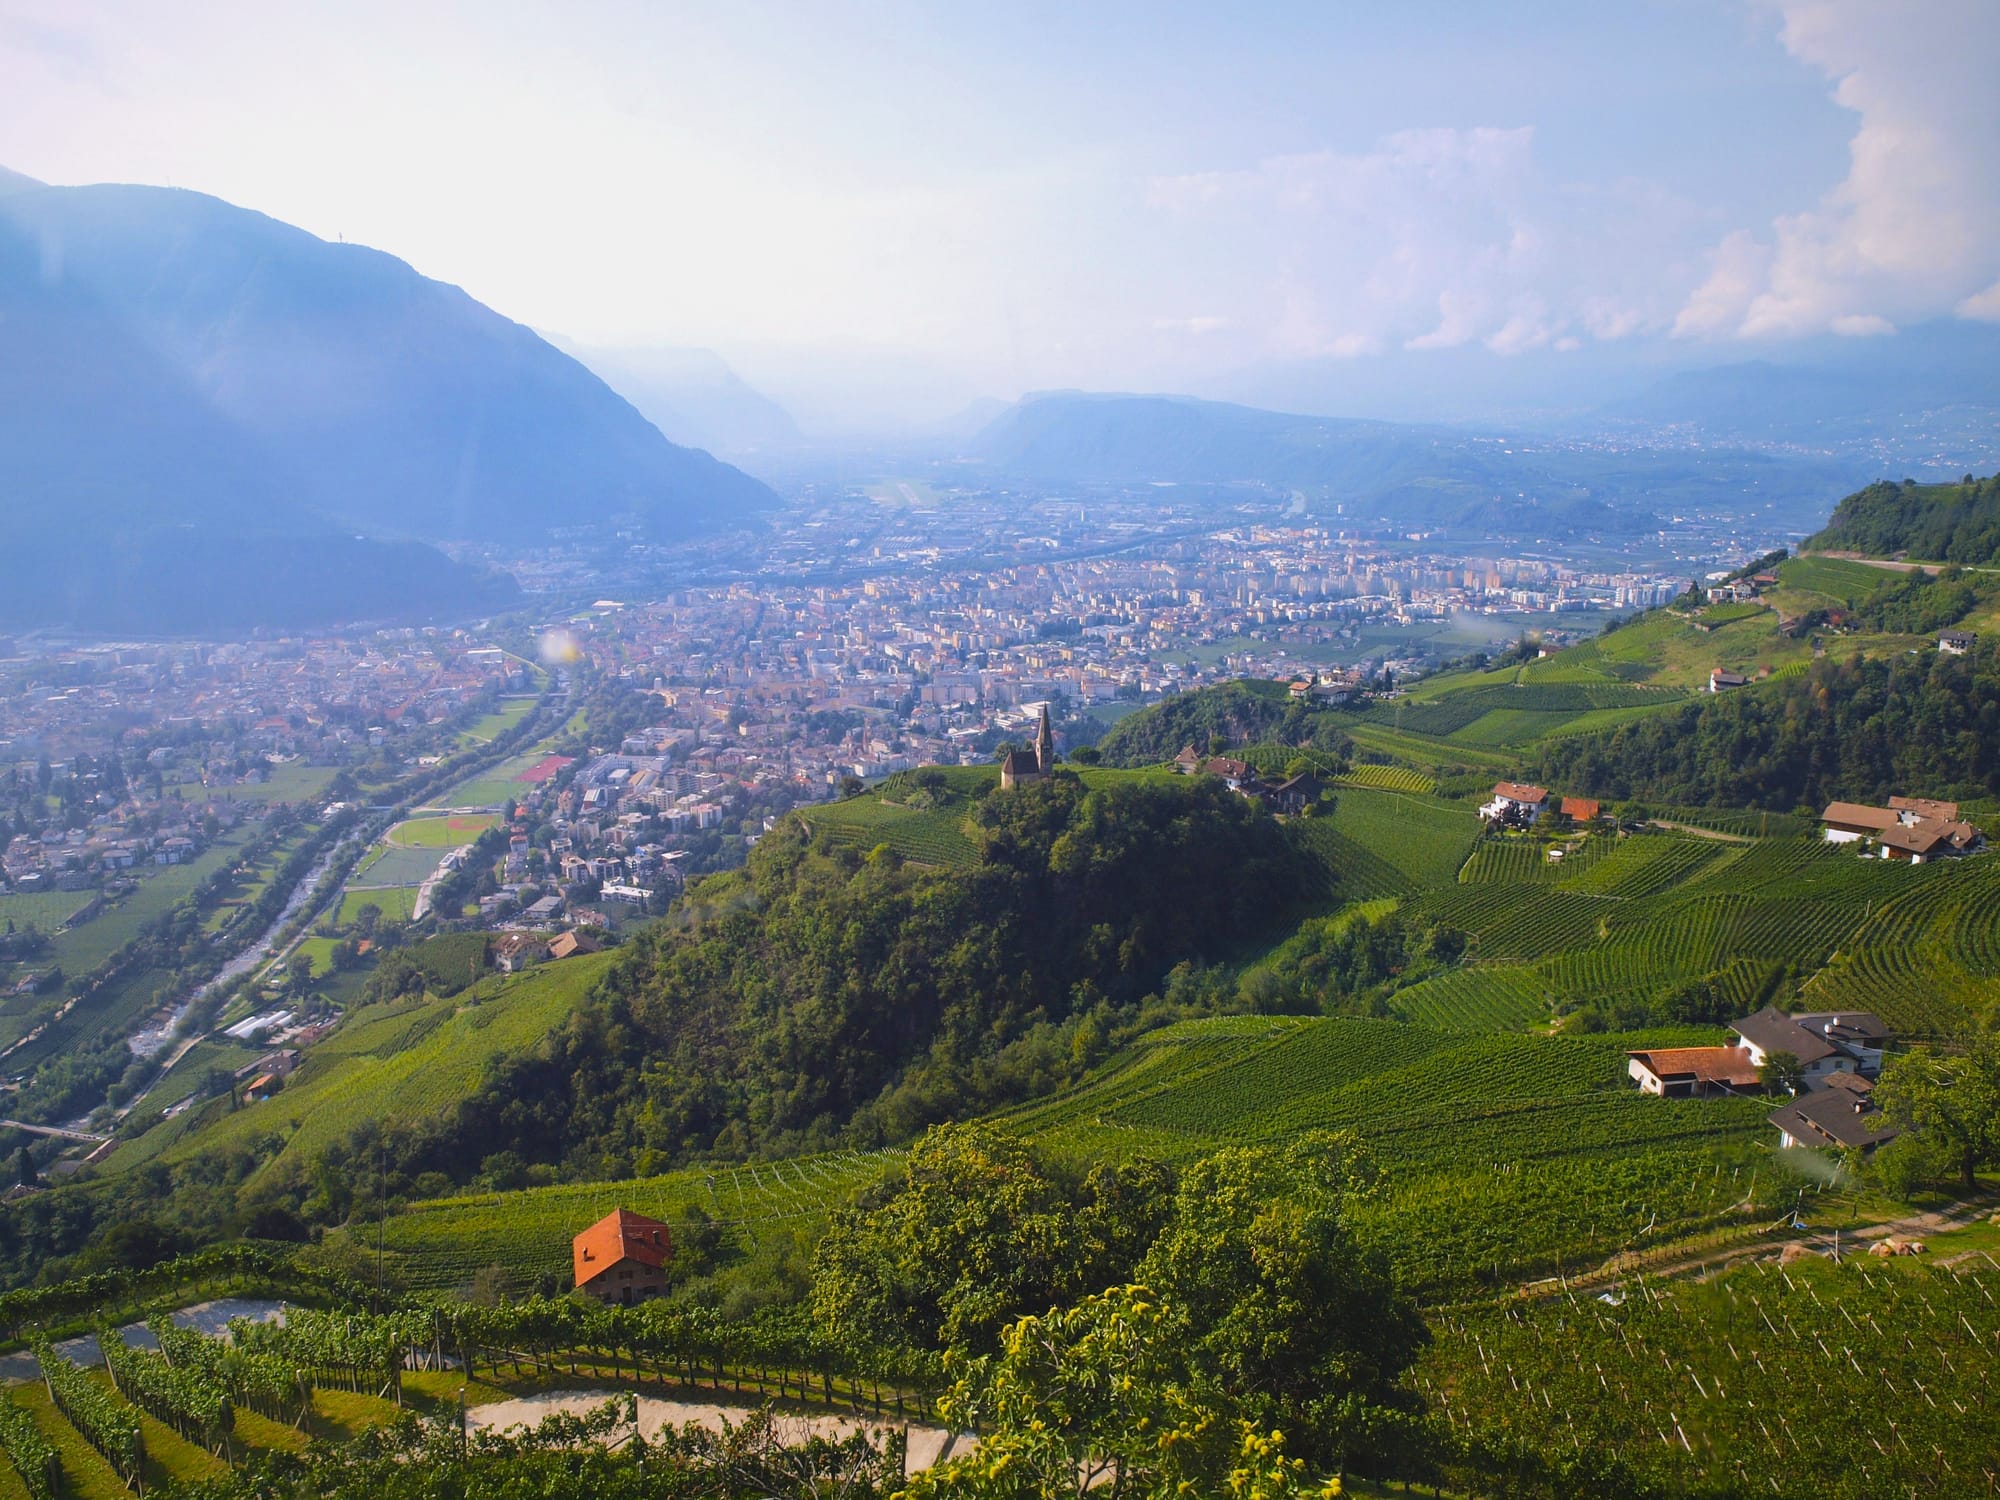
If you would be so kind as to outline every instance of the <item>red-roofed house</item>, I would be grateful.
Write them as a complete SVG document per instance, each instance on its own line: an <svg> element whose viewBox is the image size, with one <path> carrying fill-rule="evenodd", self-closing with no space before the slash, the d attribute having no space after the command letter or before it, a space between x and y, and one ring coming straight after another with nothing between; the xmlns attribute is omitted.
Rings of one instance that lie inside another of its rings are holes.
<svg viewBox="0 0 2000 1500"><path fill-rule="evenodd" d="M1763 1086L1751 1052L1740 1047L1693 1047L1629 1052L1628 1072L1644 1092L1666 1097L1686 1097L1717 1093L1760 1092Z"/></svg>
<svg viewBox="0 0 2000 1500"><path fill-rule="evenodd" d="M620 1208L573 1238L573 1264L576 1289L602 1302L629 1305L663 1295L666 1289L666 1267L672 1257L671 1234L667 1224Z"/></svg>
<svg viewBox="0 0 2000 1500"><path fill-rule="evenodd" d="M1561 800L1560 809L1565 816L1577 822L1593 822L1601 815L1601 803L1595 799L1565 796Z"/></svg>

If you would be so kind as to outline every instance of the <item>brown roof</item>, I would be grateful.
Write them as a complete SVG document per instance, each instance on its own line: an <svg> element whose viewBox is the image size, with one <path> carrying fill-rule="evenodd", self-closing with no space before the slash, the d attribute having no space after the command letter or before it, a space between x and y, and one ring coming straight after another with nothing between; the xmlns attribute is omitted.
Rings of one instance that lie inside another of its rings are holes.
<svg viewBox="0 0 2000 1500"><path fill-rule="evenodd" d="M599 951L599 943L572 930L556 935L548 944L548 952L551 959L560 960L580 953L587 954Z"/></svg>
<svg viewBox="0 0 2000 1500"><path fill-rule="evenodd" d="M1545 802L1549 794L1546 789L1535 785L1515 783L1502 781L1495 784L1492 792L1495 797L1522 803L1535 804Z"/></svg>
<svg viewBox="0 0 2000 1500"><path fill-rule="evenodd" d="M1750 1062L1747 1050L1733 1047L1694 1047L1630 1052L1628 1056L1638 1059L1661 1080L1687 1078L1706 1083L1720 1083L1735 1087L1755 1086L1760 1082L1757 1068Z"/></svg>
<svg viewBox="0 0 2000 1500"><path fill-rule="evenodd" d="M1920 819L1916 824L1908 826L1897 825L1882 829L1876 837L1883 845L1915 854L1928 854L1942 844L1950 842L1950 825L1934 819Z"/></svg>
<svg viewBox="0 0 2000 1500"><path fill-rule="evenodd" d="M573 1237L573 1261L575 1284L579 1287L626 1259L657 1269L663 1268L672 1255L670 1229L665 1223L620 1208Z"/></svg>
<svg viewBox="0 0 2000 1500"><path fill-rule="evenodd" d="M1580 821L1588 821L1596 819L1600 815L1601 807L1599 800L1566 796L1561 799L1560 811L1567 816Z"/></svg>
<svg viewBox="0 0 2000 1500"><path fill-rule="evenodd" d="M1837 801L1829 804L1822 814L1822 819L1825 823L1877 830L1900 826L1900 815L1891 809Z"/></svg>
<svg viewBox="0 0 2000 1500"><path fill-rule="evenodd" d="M1767 1054L1789 1051L1804 1065L1833 1055L1838 1049L1824 1036L1802 1025L1793 1017L1768 1005L1761 1010L1732 1024L1731 1030Z"/></svg>
<svg viewBox="0 0 2000 1500"><path fill-rule="evenodd" d="M1244 760L1228 757L1214 757L1207 761L1203 768L1206 773L1222 777L1242 779L1254 775L1253 768Z"/></svg>
<svg viewBox="0 0 2000 1500"><path fill-rule="evenodd" d="M1901 811L1913 811L1925 817L1938 819L1948 822L1957 821L1960 806L1955 802L1899 796L1892 796L1888 802L1889 808Z"/></svg>
<svg viewBox="0 0 2000 1500"><path fill-rule="evenodd" d="M1855 1147L1877 1145L1900 1133L1866 1096L1859 1096L1845 1090L1826 1089L1801 1096L1770 1114L1769 1122L1797 1141L1827 1146Z"/></svg>

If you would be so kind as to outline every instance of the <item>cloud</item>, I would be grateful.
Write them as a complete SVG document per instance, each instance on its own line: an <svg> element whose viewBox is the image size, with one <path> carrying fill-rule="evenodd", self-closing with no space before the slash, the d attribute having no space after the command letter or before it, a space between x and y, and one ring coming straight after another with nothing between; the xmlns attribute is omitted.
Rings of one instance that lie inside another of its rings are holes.
<svg viewBox="0 0 2000 1500"><path fill-rule="evenodd" d="M1144 202L1161 220L1148 228L1149 243L1169 247L1157 263L1195 268L1185 296L1228 305L1227 322L1246 357L1351 358L1393 347L1430 351L1479 344L1505 355L1589 339L1622 339L1665 331L1691 282L1661 278L1662 261L1693 260L1707 225L1696 207L1648 182L1579 184L1555 181L1538 162L1533 127L1405 129L1358 151L1324 150L1273 157L1241 170L1171 176L1150 182Z"/></svg>
<svg viewBox="0 0 2000 1500"><path fill-rule="evenodd" d="M1824 331L1859 334L1890 331L1895 323L1954 310L1979 317L2000 271L2000 91L1992 87L1991 64L2000 54L2000 7L1983 0L1788 0L1781 6L1783 43L1793 56L1834 80L1834 100L1857 115L1847 175L1809 211L1776 217L1765 234L1735 230L1713 248L1707 278L1691 294L1673 322L1680 336L1794 336Z"/></svg>

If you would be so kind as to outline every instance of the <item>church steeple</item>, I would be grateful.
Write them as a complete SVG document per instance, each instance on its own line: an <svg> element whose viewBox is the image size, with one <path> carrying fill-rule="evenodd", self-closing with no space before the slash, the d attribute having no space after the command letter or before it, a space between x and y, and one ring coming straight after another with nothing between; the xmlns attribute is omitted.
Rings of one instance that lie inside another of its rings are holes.
<svg viewBox="0 0 2000 1500"><path fill-rule="evenodd" d="M1037 768L1045 776L1052 771L1055 763L1052 729L1046 703L1041 709L1035 744Z"/></svg>

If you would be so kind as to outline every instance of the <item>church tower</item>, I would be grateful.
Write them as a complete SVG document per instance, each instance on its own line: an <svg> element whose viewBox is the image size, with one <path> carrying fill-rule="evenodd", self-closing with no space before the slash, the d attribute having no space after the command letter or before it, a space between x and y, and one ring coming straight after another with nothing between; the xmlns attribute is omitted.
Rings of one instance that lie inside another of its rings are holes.
<svg viewBox="0 0 2000 1500"><path fill-rule="evenodd" d="M1047 706L1041 708L1035 744L1037 768L1044 777L1051 773L1055 764L1052 729Z"/></svg>

